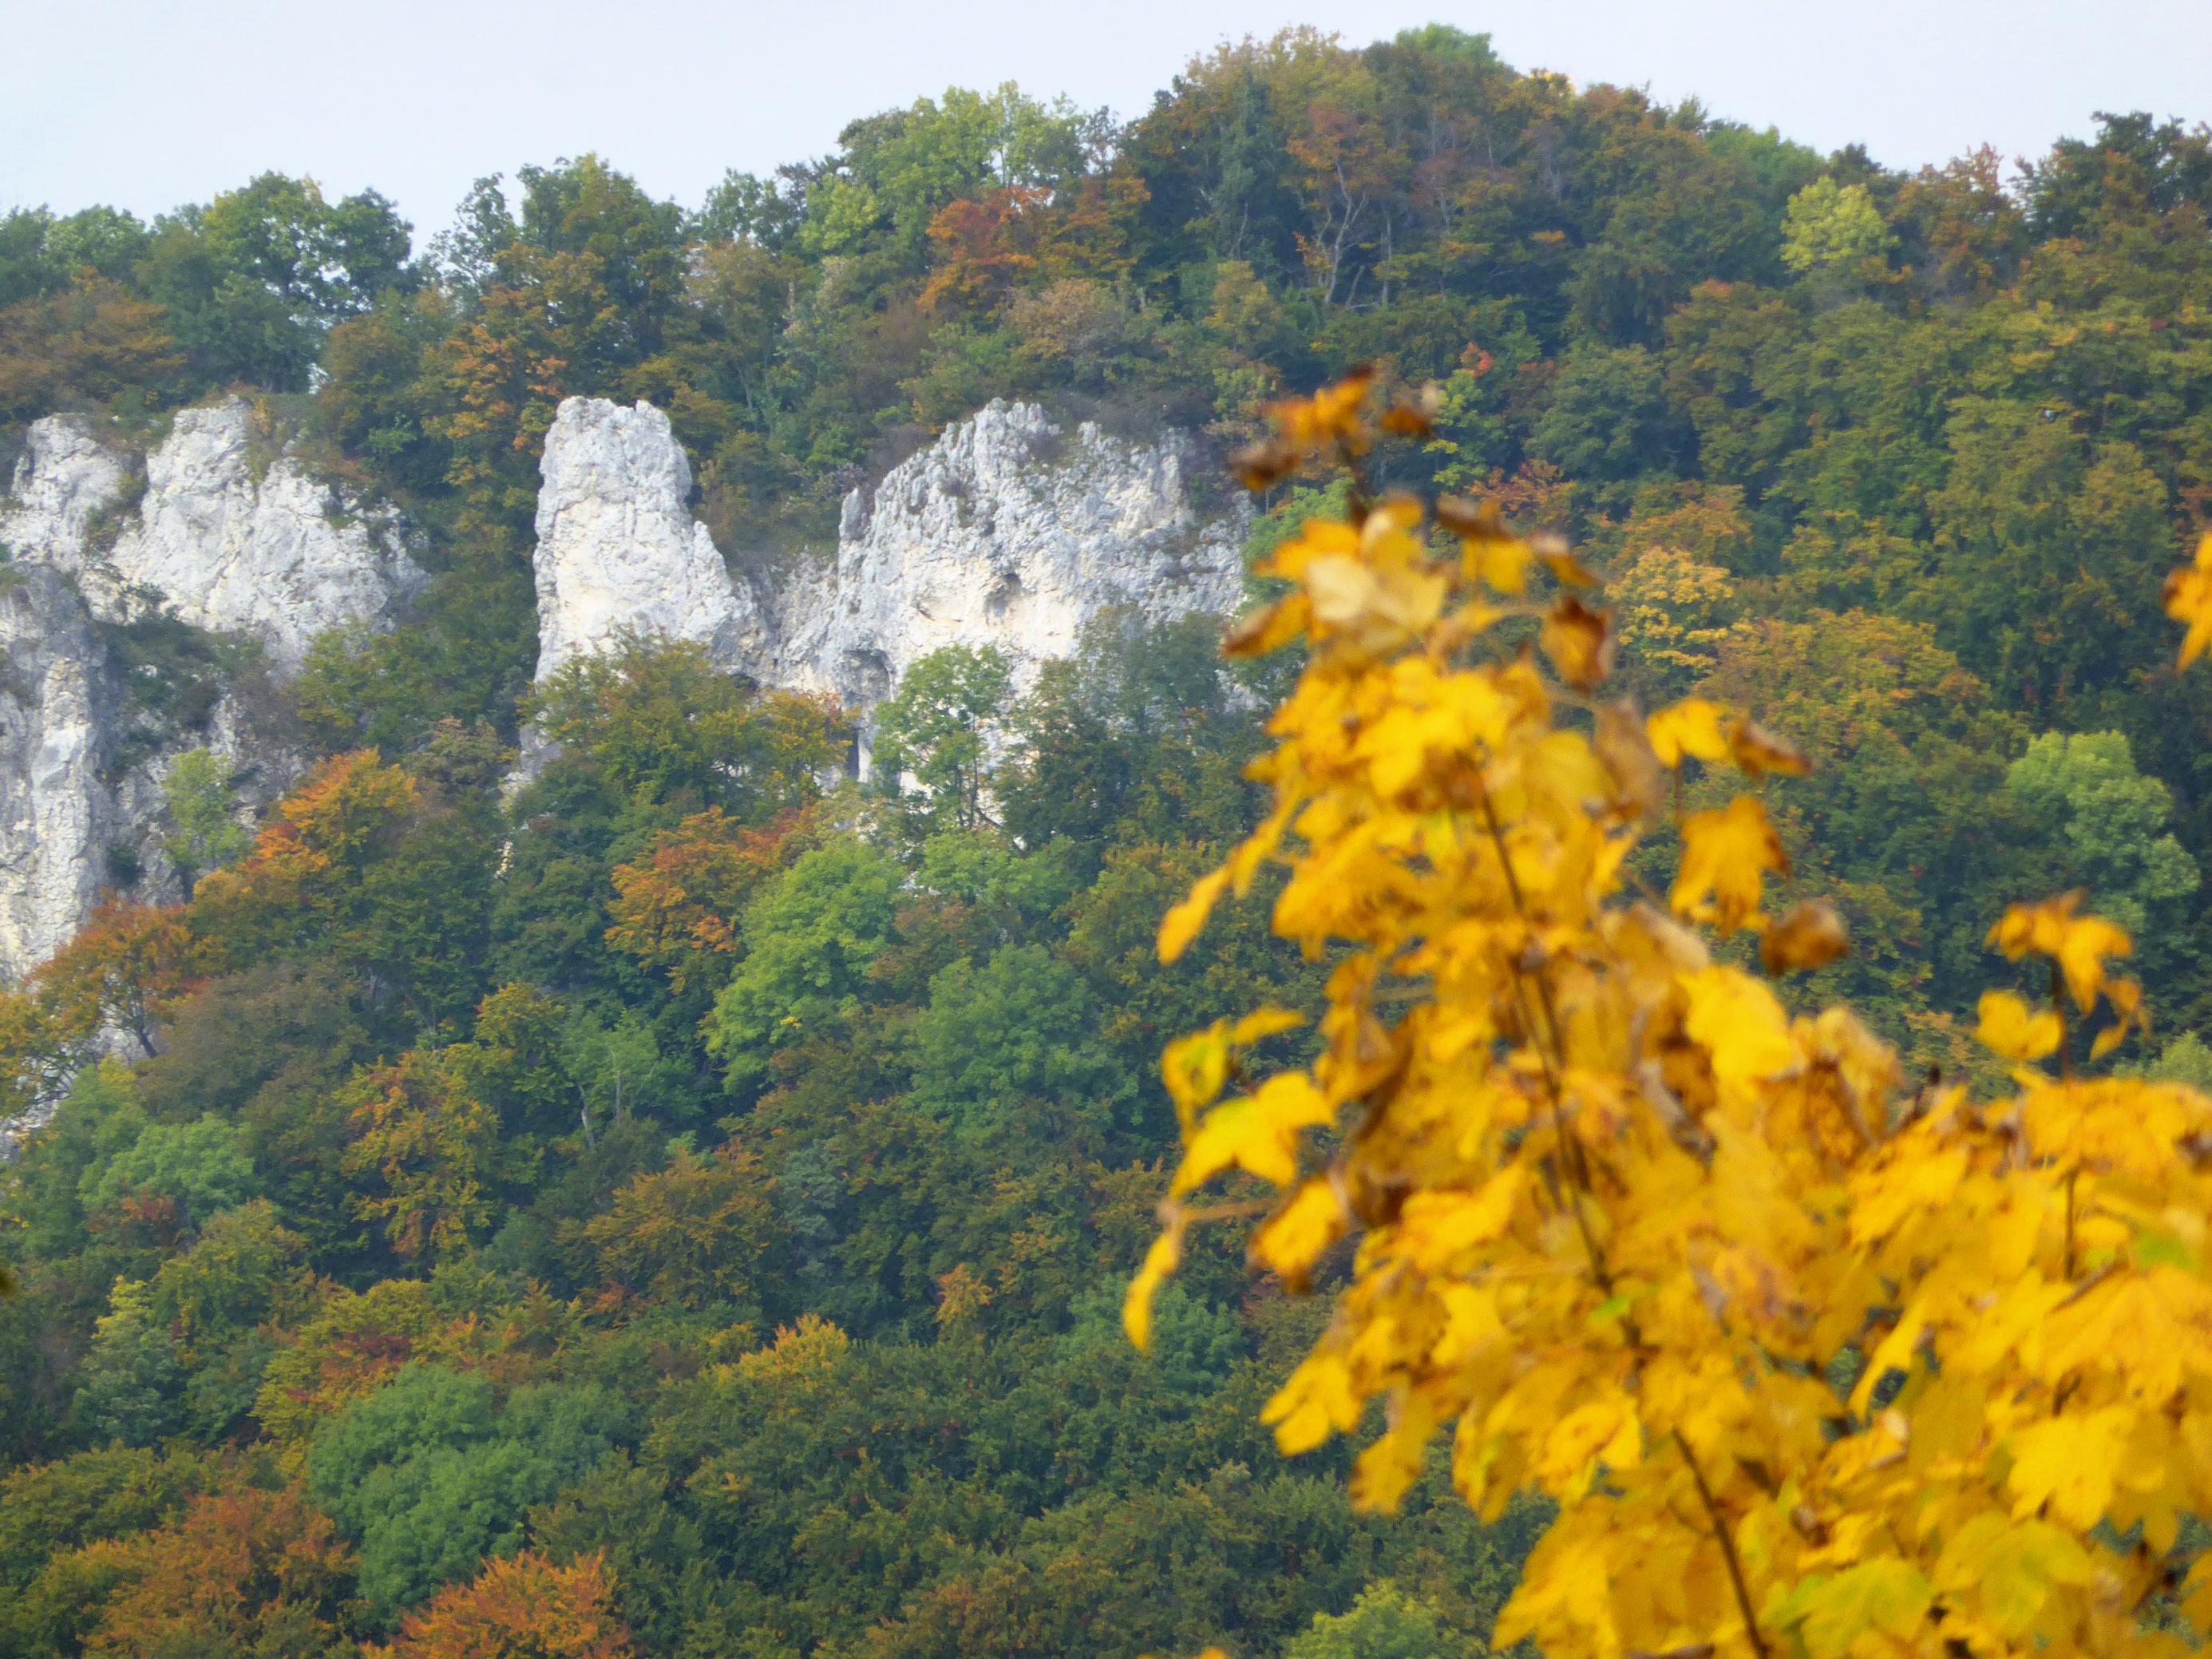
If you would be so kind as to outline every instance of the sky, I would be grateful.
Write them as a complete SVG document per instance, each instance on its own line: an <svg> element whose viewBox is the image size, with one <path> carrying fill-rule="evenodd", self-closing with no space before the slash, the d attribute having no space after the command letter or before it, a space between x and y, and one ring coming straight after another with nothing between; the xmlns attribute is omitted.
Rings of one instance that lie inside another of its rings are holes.
<svg viewBox="0 0 2212 1659"><path fill-rule="evenodd" d="M1714 115L1781 131L1824 151L1856 141L1894 167L1939 161L1987 142L2008 156L2039 155L2057 137L2086 135L2099 108L2212 119L2212 0L1526 0L1516 5L1445 0L914 0L890 5L842 0L532 0L529 4L478 0L73 0L66 5L0 0L0 206L116 204L149 216L274 170L314 176L333 197L373 185L395 199L423 236L443 227L474 178L594 150L655 193L695 205L729 167L759 172L830 149L847 120L944 89L1017 81L1028 91L1135 114L1192 55L1223 41L1308 23L1358 45L1431 21L1487 33L1509 64L1645 88L1665 102L1695 94Z"/></svg>

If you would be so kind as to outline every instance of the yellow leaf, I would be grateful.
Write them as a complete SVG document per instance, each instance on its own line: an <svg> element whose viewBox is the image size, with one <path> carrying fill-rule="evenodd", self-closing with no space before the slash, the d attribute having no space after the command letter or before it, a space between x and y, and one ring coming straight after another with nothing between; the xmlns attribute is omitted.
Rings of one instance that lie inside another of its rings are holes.
<svg viewBox="0 0 2212 1659"><path fill-rule="evenodd" d="M1315 559L1328 556L1350 556L1357 554L1359 540L1358 530L1340 520L1318 516L1305 521L1296 536L1275 549L1256 567L1261 574L1294 581L1301 580L1309 564Z"/></svg>
<svg viewBox="0 0 2212 1659"><path fill-rule="evenodd" d="M2076 1531L2085 1531L2103 1518L2112 1498L2116 1468L2129 1437L2133 1413L2124 1407L2057 1416L2017 1430L2012 1437L2013 1464L2008 1482L2014 1498L2013 1515L2019 1519L2044 1510Z"/></svg>
<svg viewBox="0 0 2212 1659"><path fill-rule="evenodd" d="M1939 1209L1950 1201L1966 1170L1966 1152L1961 1146L1937 1152L1901 1153L1861 1176L1849 1233L1855 1245L1886 1235L1907 1216ZM1906 1332L1911 1322L1907 1319L1896 1327L1899 1332ZM1870 1365L1864 1385L1876 1379ZM1899 1352L1910 1352L1909 1344Z"/></svg>
<svg viewBox="0 0 2212 1659"><path fill-rule="evenodd" d="M1517 1163L1506 1165L1474 1192L1449 1189L1415 1194L1407 1199L1400 1214L1400 1232L1409 1256L1431 1270L1449 1270L1459 1255L1496 1238L1510 1226L1526 1185L1526 1170Z"/></svg>
<svg viewBox="0 0 2212 1659"><path fill-rule="evenodd" d="M2057 955L2063 975L2078 1007L2085 1013L2094 1006L2098 992L2105 985L2104 958L2132 952L2130 936L2118 925L2094 916L2075 919L2063 930Z"/></svg>
<svg viewBox="0 0 2212 1659"><path fill-rule="evenodd" d="M1449 1283L1442 1291L1446 1314L1445 1329L1431 1354L1431 1363L1440 1368L1468 1363L1479 1350L1505 1337L1494 1292L1462 1283Z"/></svg>
<svg viewBox="0 0 2212 1659"><path fill-rule="evenodd" d="M1804 777L1812 771L1812 762L1796 744L1747 719L1737 723L1729 734L1729 755L1740 769L1750 776L1774 774Z"/></svg>
<svg viewBox="0 0 2212 1659"><path fill-rule="evenodd" d="M1223 653L1230 657L1255 657L1269 654L1304 635L1311 620L1308 598L1301 592L1244 614L1224 633Z"/></svg>
<svg viewBox="0 0 2212 1659"><path fill-rule="evenodd" d="M1759 911L1765 872L1788 872L1790 863L1758 799L1742 795L1725 807L1690 815L1682 824L1684 851L1669 902L1679 915L1711 919L1724 933L1746 925Z"/></svg>
<svg viewBox="0 0 2212 1659"><path fill-rule="evenodd" d="M1305 1023L1305 1017L1298 1012L1269 1005L1263 1006L1240 1018L1228 1032L1228 1042L1233 1047L1246 1047L1277 1035L1299 1028Z"/></svg>
<svg viewBox="0 0 2212 1659"><path fill-rule="evenodd" d="M1985 1516L1976 1520L1995 1522L1996 1529L1985 1543L1971 1586L1978 1591L1984 1616L1999 1630L2017 1638L2030 1636L2055 1587L2081 1587L2094 1582L2096 1567L2087 1553L2073 1535L2047 1522L2032 1520L2008 1525L2001 1516Z"/></svg>
<svg viewBox="0 0 2212 1659"><path fill-rule="evenodd" d="M1349 1217L1332 1183L1325 1176L1308 1180L1255 1234L1251 1248L1252 1258L1295 1287L1302 1287L1313 1266L1348 1227Z"/></svg>
<svg viewBox="0 0 2212 1659"><path fill-rule="evenodd" d="M1601 1460L1613 1468L1624 1468L1641 1461L1641 1431L1632 1400L1622 1393L1575 1407L1557 1420L1547 1436L1534 1469L1536 1479L1547 1492L1579 1493Z"/></svg>
<svg viewBox="0 0 2212 1659"><path fill-rule="evenodd" d="M1534 550L1525 542L1501 532L1468 535L1462 538L1462 568L1466 575L1501 594L1517 595L1526 589L1528 568L1534 556Z"/></svg>
<svg viewBox="0 0 2212 1659"><path fill-rule="evenodd" d="M1650 744L1661 763L1670 769L1678 768L1686 756L1715 763L1729 758L1729 750L1724 724L1727 715L1721 707L1700 697L1691 697L1654 713L1646 722Z"/></svg>
<svg viewBox="0 0 2212 1659"><path fill-rule="evenodd" d="M1768 987L1733 968L1716 966L1681 975L1681 983L1691 1005L1686 1026L1690 1036L1710 1050L1714 1074L1724 1085L1744 1087L1787 1071L1801 1058L1790 1037L1787 1016Z"/></svg>
<svg viewBox="0 0 2212 1659"><path fill-rule="evenodd" d="M1219 1022L1213 1025L1169 1044L1162 1057L1162 1077L1187 1133L1197 1110L1212 1103L1227 1080L1230 1056L1229 1047Z"/></svg>
<svg viewBox="0 0 2212 1659"><path fill-rule="evenodd" d="M2006 991L1986 991L1978 1000L1977 1039L1995 1054L2024 1064L2045 1058L2058 1048L2062 1035L2062 1024L2055 1012L2031 1012L2028 1005L2017 994Z"/></svg>
<svg viewBox="0 0 2212 1659"><path fill-rule="evenodd" d="M1365 1512L1395 1513L1408 1490L1425 1471L1426 1449L1437 1428L1434 1413L1417 1395L1397 1402L1388 1432L1364 1449L1355 1462L1351 1492L1355 1507Z"/></svg>
<svg viewBox="0 0 2212 1659"><path fill-rule="evenodd" d="M1823 902L1808 900L1796 905L1761 934L1760 957L1769 972L1776 975L1820 968L1844 956L1850 949L1848 929L1834 908Z"/></svg>
<svg viewBox="0 0 2212 1659"><path fill-rule="evenodd" d="M1352 1386L1350 1370L1341 1355L1325 1350L1309 1355L1263 1409L1262 1422L1275 1428L1279 1449L1285 1455L1295 1455L1319 1445L1333 1432L1346 1432L1358 1425L1361 1402Z"/></svg>
<svg viewBox="0 0 2212 1659"><path fill-rule="evenodd" d="M2179 653L2179 665L2185 668L2212 647L2212 532L2206 533L2199 541L2192 564L2173 572L2166 580L2163 598L2167 615L2189 625Z"/></svg>
<svg viewBox="0 0 2212 1659"><path fill-rule="evenodd" d="M1597 578L1561 544L1555 542L1549 547L1535 547L1537 557L1553 578L1565 586L1576 588L1588 588L1595 585Z"/></svg>
<svg viewBox="0 0 2212 1659"><path fill-rule="evenodd" d="M1380 585L1375 574L1355 556L1329 555L1310 560L1304 571L1305 587L1316 623L1340 629L1352 625L1378 609L1382 603Z"/></svg>
<svg viewBox="0 0 2212 1659"><path fill-rule="evenodd" d="M1613 783L1617 800L1642 817L1655 817L1664 809L1668 780L1632 701L1624 698L1600 706L1595 716L1592 745Z"/></svg>
<svg viewBox="0 0 2212 1659"><path fill-rule="evenodd" d="M1935 1595L1926 1577L1916 1566L1895 1557L1878 1557L1846 1568L1831 1577L1814 1573L1802 1580L1784 1604L1778 1619L1785 1629L1795 1629L1808 1659L1845 1659L1863 1636L1878 1632L1900 1638L1907 1637L1927 1614Z"/></svg>
<svg viewBox="0 0 2212 1659"><path fill-rule="evenodd" d="M1183 1231L1180 1224L1171 1224L1153 1240L1138 1273L1133 1279L1125 1295L1123 1321L1127 1335L1139 1351L1148 1350L1152 1329L1152 1301L1160 1285L1179 1267Z"/></svg>
<svg viewBox="0 0 2212 1659"><path fill-rule="evenodd" d="M1224 868L1212 872L1194 884L1188 897L1169 910L1159 930L1158 950L1162 963L1171 963L1177 960L1203 927L1212 908L1230 881L1230 872Z"/></svg>
<svg viewBox="0 0 2212 1659"><path fill-rule="evenodd" d="M1563 595L1554 602L1546 617L1540 633L1540 644L1567 684L1588 690L1600 684L1609 672L1613 642L1609 620L1604 613L1586 606L1572 594Z"/></svg>
<svg viewBox="0 0 2212 1659"><path fill-rule="evenodd" d="M1304 1073L1290 1073L1271 1078L1252 1095L1231 1100L1209 1112L1194 1137L1170 1186L1171 1194L1179 1197L1224 1170L1236 1165L1281 1188L1295 1178L1297 1136L1300 1130L1331 1123L1334 1116L1324 1097Z"/></svg>

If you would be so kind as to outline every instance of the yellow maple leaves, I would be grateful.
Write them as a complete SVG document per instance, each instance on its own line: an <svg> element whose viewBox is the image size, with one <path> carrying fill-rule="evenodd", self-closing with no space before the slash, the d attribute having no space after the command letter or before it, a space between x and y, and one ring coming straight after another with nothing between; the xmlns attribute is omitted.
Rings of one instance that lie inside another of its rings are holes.
<svg viewBox="0 0 2212 1659"><path fill-rule="evenodd" d="M1735 799L1727 807L1691 814L1682 823L1683 852L1669 900L1674 910L1686 917L1711 921L1723 933L1737 931L1759 917L1765 875L1769 872L1787 874L1790 862L1758 799L1746 796Z"/></svg>
<svg viewBox="0 0 2212 1659"><path fill-rule="evenodd" d="M1653 714L1646 722L1650 740L1661 763L1670 769L1679 768L1686 757L1716 763L1728 758L1727 713L1720 706L1703 698L1690 697Z"/></svg>
<svg viewBox="0 0 2212 1659"><path fill-rule="evenodd" d="M1993 990L1983 994L1978 1011L1977 1040L2002 1057L2026 1063L2046 1058L2058 1048L2063 1035L2061 1019L2054 1011L2032 1012L2022 997L2009 992Z"/></svg>
<svg viewBox="0 0 2212 1659"><path fill-rule="evenodd" d="M2192 562L2169 575L2162 596L2168 616L2188 625L2179 658L2179 665L2185 668L2212 647L2212 532L2207 532L2199 541Z"/></svg>
<svg viewBox="0 0 2212 1659"><path fill-rule="evenodd" d="M2112 1017L2093 1042L2092 1058L2101 1058L2144 1021L2139 982L2106 973L2106 959L2132 953L2133 941L2124 929L2101 917L2077 914L2083 896L2076 891L2035 904L2012 906L1991 931L1988 942L2014 961L2033 955L2050 959L2056 976L2082 1014L2090 1014L2102 999Z"/></svg>
<svg viewBox="0 0 2212 1659"><path fill-rule="evenodd" d="M2047 1000L1995 990L1980 1005L1978 1036L2014 1068L2015 1092L1986 1102L1937 1079L1905 1095L1894 1057L1845 1009L1794 1014L1765 979L1716 959L1697 928L1754 932L1769 975L1821 967L1848 945L1841 917L1813 900L1769 918L1765 882L1790 862L1756 794L1685 812L1679 780L1691 761L1758 779L1803 772L1803 755L1741 712L1692 697L1650 715L1600 699L1612 634L1588 574L1558 547L1515 537L1492 505L1368 498L1346 519L1309 523L1268 566L1292 590L1226 641L1239 654L1303 642L1307 658L1254 773L1276 794L1267 823L1168 916L1159 943L1169 960L1268 860L1284 868L1275 930L1337 960L1312 1061L1267 1073L1255 1056L1291 1017L1267 1009L1172 1044L1162 1071L1183 1126L1184 1155L1124 1314L1139 1343L1193 1225L1253 1217L1252 1261L1295 1289L1356 1237L1332 1322L1264 1413L1286 1453L1376 1425L1352 1476L1358 1502L1388 1509L1423 1474L1431 1439L1449 1435L1453 1482L1486 1516L1528 1489L1559 1504L1493 1635L1560 1654L2038 1655L2182 1650L2139 1615L2166 1579L2180 1515L2212 1512L2212 1101L2183 1086L2075 1073L2142 1024L2141 990L2112 969L2132 942L2071 896L2008 911L1990 944L2048 975ZM1238 464L1257 483L1321 459L1355 465L1383 434L1364 378L1280 411L1278 438ZM1638 840L1672 817L1682 849L1664 912L1637 898L1624 872ZM2184 661L2212 647L2212 538L2166 596L2190 630ZM2212 1566L2183 1585L2181 1611L2212 1629Z"/></svg>

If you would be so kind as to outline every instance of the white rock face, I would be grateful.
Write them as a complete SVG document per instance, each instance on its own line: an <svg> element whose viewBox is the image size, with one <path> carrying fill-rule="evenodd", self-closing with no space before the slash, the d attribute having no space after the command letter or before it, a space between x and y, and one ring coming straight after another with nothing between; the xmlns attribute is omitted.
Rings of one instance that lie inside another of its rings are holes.
<svg viewBox="0 0 2212 1659"><path fill-rule="evenodd" d="M915 659L946 645L999 647L1026 682L1042 661L1069 653L1086 621L1111 607L1128 606L1149 620L1234 608L1241 590L1243 505L1202 515L1190 496L1188 444L1173 435L1150 446L1121 442L1089 422L1066 434L1036 406L996 401L890 472L870 497L856 490L844 503L835 564L802 569L761 592L731 575L686 505L690 476L665 417L644 404L631 410L598 399L563 403L544 452L536 562L541 636L540 679L577 653L605 649L627 629L702 641L725 665L776 687L829 693L858 713L882 700Z"/></svg>
<svg viewBox="0 0 2212 1659"><path fill-rule="evenodd" d="M26 449L15 468L9 495L13 506L0 510L0 543L9 547L14 556L76 568L92 517L121 496L127 475L123 460L98 442L89 421L76 416L56 416L35 421L27 430Z"/></svg>
<svg viewBox="0 0 2212 1659"><path fill-rule="evenodd" d="M1179 436L1131 444L1088 424L1064 432L1036 406L994 403L844 504L836 557L773 580L735 579L690 508L690 472L662 412L580 398L562 404L544 448L535 561L541 640L539 678L631 632L699 641L722 665L771 685L829 694L864 715L921 654L946 645L999 647L1026 683L1042 661L1069 653L1091 617L1124 606L1151 620L1234 607L1241 588L1242 501L1203 513L1190 492L1191 447ZM116 770L132 712L94 623L126 621L157 603L197 627L259 639L278 673L295 665L313 634L337 622L385 623L421 577L396 524L364 517L282 453L257 470L252 407L237 399L178 415L169 437L143 459L144 491L129 500L137 466L78 416L35 422L0 520L15 568L0 608L0 975L19 975L68 939L107 878L108 847L132 842L159 882L158 783L169 749ZM267 788L283 785L293 758L258 754L225 707L210 732L174 735L170 750L204 742L260 763Z"/></svg>
<svg viewBox="0 0 2212 1659"><path fill-rule="evenodd" d="M70 938L93 902L101 879L113 799L99 778L113 702L104 653L82 602L52 570L29 566L13 572L0 595L0 663L7 681L0 688L0 967L14 973L45 959Z"/></svg>
<svg viewBox="0 0 2212 1659"><path fill-rule="evenodd" d="M561 404L544 445L533 558L541 642L537 676L542 682L574 657L605 650L626 631L698 641L726 663L758 647L758 615L741 598L706 529L690 513L690 472L665 414L645 402L629 409L603 399L570 398Z"/></svg>
<svg viewBox="0 0 2212 1659"><path fill-rule="evenodd" d="M239 708L226 698L204 732L148 733L94 623L130 622L158 607L202 629L259 641L275 673L295 668L313 634L337 623L386 623L422 576L391 519L366 517L283 453L256 476L252 406L234 399L176 416L169 437L142 459L145 488L135 502L129 499L139 459L116 453L82 416L51 416L33 423L0 514L0 538L11 561L0 582L0 980L18 977L68 940L111 878L108 848L128 846L146 872L143 890L159 894L171 878L158 847L161 777L174 752L201 744L258 768L260 790L281 789L297 769L299 757L270 751L239 730Z"/></svg>
<svg viewBox="0 0 2212 1659"><path fill-rule="evenodd" d="M42 515L48 536L23 538L11 519L0 519L0 540L78 574L88 596L103 618L121 619L144 607L143 589L181 620L204 629L256 638L280 669L296 665L314 633L339 623L384 624L399 602L423 580L392 522L365 520L287 454L277 455L257 480L252 453L252 410L236 398L176 415L170 436L145 459L146 489L135 514L128 515L111 549L89 550L58 511ZM66 455L67 469L49 484L36 465L14 491L20 500L39 501L68 489L72 500L85 496L101 465L77 449ZM119 467L106 495L112 500L121 480Z"/></svg>
<svg viewBox="0 0 2212 1659"><path fill-rule="evenodd" d="M1042 661L1070 654L1085 623L1109 608L1128 607L1151 622L1234 608L1241 591L1242 512L1201 519L1189 495L1187 446L1175 438L1141 447L1115 441L1089 422L1066 435L1036 406L996 401L890 472L866 503L857 492L846 501L834 579L826 602L777 607L793 622L775 656L779 684L834 693L847 707L862 710L884 696L916 659L944 646L994 647L1006 653L1025 680Z"/></svg>

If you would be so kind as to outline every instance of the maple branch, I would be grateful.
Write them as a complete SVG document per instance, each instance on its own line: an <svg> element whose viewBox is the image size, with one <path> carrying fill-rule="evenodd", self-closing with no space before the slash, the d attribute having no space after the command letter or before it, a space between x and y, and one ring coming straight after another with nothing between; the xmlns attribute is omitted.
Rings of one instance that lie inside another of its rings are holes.
<svg viewBox="0 0 2212 1659"><path fill-rule="evenodd" d="M1601 1249L1595 1237L1583 1206L1583 1195L1591 1187L1588 1166L1580 1142L1569 1135L1559 1071L1565 1061L1558 1015L1547 981L1540 972L1534 975L1538 999L1545 1012L1550 1049L1538 1030L1528 1004L1525 974L1517 958L1510 963L1516 995L1544 1078L1559 1158L1567 1178L1567 1205L1589 1261L1593 1280L1608 1298L1614 1294L1613 1280ZM1533 918L1521 887L1486 782L1478 765L1474 771L1474 787L1514 908L1524 924L1533 925ZM1633 1316L1624 1316L1621 1327L1632 1348L1640 1351L1644 1345Z"/></svg>
<svg viewBox="0 0 2212 1659"><path fill-rule="evenodd" d="M1523 987L1526 977L1517 958L1510 964L1523 1015L1544 1073L1559 1138L1561 1156L1578 1185L1586 1189L1589 1185L1588 1167L1578 1142L1570 1141L1565 1132L1565 1111L1557 1071L1564 1066L1564 1051L1556 1006L1547 981L1540 972L1534 975L1538 1000L1544 1014L1550 1045L1548 1051L1528 1007ZM1533 916L1522 889L1489 790L1478 766L1474 774L1475 791L1486 828L1497 850L1504 882L1516 912L1523 923L1533 927Z"/></svg>
<svg viewBox="0 0 2212 1659"><path fill-rule="evenodd" d="M2057 1056L2061 1081L2070 1082L2074 1075L2069 1044L2069 1033L2063 995L2063 987L2059 963L2054 957L2050 965L2050 989L2054 1011L2059 1027Z"/></svg>
<svg viewBox="0 0 2212 1659"><path fill-rule="evenodd" d="M1672 1431L1674 1439L1685 1461L1710 1520L1715 1538L1722 1551L1748 1640L1759 1659L1767 1659L1768 1650L1753 1613L1748 1588L1734 1540L1686 1437L1679 1428Z"/></svg>
<svg viewBox="0 0 2212 1659"><path fill-rule="evenodd" d="M2075 1267L2075 1249L2076 1190L2080 1169L2078 1164L2067 1175L2065 1187L2064 1240L2063 1255L2063 1277L2069 1281L2073 1279Z"/></svg>

